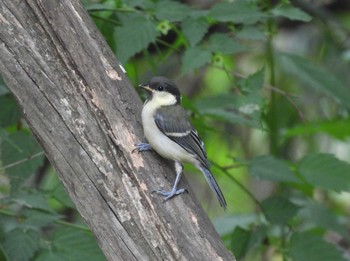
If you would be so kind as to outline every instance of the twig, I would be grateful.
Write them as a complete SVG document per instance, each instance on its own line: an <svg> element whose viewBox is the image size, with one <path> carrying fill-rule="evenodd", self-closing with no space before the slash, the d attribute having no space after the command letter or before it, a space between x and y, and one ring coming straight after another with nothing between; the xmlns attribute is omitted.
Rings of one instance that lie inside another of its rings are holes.
<svg viewBox="0 0 350 261"><path fill-rule="evenodd" d="M39 152L35 154L23 159L12 163L4 166L1 169L0 167L0 171L3 170L19 165L27 161L40 156L45 154L44 153L42 150L41 152Z"/></svg>
<svg viewBox="0 0 350 261"><path fill-rule="evenodd" d="M296 97L297 96L288 93L276 87L269 84L264 84L264 88L269 89L274 92L281 95L286 98L289 102L295 109L297 112L299 116L299 117L303 123L307 122L307 120L303 113L298 107L293 100L292 97ZM242 78L246 78L248 77L244 75L237 72L233 72L236 77Z"/></svg>
<svg viewBox="0 0 350 261"><path fill-rule="evenodd" d="M228 172L228 170L216 163L211 161L211 164L219 169L224 173L237 185L256 203L256 205L258 205L260 209L262 209L260 203L256 197L245 187L234 177Z"/></svg>

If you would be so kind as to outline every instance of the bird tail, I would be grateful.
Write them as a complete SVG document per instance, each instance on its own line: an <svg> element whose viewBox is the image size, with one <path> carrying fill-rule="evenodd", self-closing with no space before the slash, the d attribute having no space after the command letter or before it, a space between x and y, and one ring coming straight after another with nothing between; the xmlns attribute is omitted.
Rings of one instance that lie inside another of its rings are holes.
<svg viewBox="0 0 350 261"><path fill-rule="evenodd" d="M211 189L212 189L216 196L221 206L225 209L226 209L227 205L226 201L221 190L218 185L214 177L208 168L202 165L201 164L200 169L201 171L204 175Z"/></svg>

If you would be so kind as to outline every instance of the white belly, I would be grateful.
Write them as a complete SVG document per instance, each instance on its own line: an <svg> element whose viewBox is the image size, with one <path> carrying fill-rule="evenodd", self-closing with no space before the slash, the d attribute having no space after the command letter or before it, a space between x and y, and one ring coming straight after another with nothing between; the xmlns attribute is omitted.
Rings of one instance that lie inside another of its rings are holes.
<svg viewBox="0 0 350 261"><path fill-rule="evenodd" d="M155 111L151 103L146 103L142 111L142 119L144 134L149 143L155 151L163 157L169 159L184 162L195 163L195 157L190 154L179 145L166 136L165 134L161 132L157 126L153 117Z"/></svg>

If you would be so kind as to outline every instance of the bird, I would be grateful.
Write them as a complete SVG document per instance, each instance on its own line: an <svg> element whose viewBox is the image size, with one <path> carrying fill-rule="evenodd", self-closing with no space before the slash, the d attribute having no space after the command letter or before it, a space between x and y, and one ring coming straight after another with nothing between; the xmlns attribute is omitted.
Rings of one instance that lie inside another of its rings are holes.
<svg viewBox="0 0 350 261"><path fill-rule="evenodd" d="M148 142L136 144L134 150L141 152L153 150L164 158L174 161L176 176L175 181L170 191L159 189L153 191L163 196L165 201L185 192L187 190L177 187L183 172L183 163L190 163L203 173L210 187L215 194L221 206L226 209L227 203L221 190L210 170L210 166L204 144L197 131L189 121L186 110L181 106L181 94L177 86L168 78L161 76L155 76L148 83L138 85L146 91L147 97L144 103L141 115L144 134Z"/></svg>

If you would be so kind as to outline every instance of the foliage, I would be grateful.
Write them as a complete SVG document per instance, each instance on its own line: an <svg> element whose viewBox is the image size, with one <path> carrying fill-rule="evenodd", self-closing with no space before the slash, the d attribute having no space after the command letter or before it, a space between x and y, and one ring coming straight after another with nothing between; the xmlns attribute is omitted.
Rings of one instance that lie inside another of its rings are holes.
<svg viewBox="0 0 350 261"><path fill-rule="evenodd" d="M123 0L102 0L98 2L87 0L83 3L119 60L123 63L132 82L136 84L149 79L152 74L162 74L181 83L180 89L192 99L184 97L183 104L191 113L191 119L204 140L214 171L228 202L228 211L224 215L215 202L208 199L208 190L202 189L197 192L227 246L239 260L261 260L263 255L267 260L345 260L346 251L339 242L346 245L350 244L349 223L350 156L348 148L350 124L349 117L350 91L349 62L348 55L350 46L341 38L349 22L336 13L332 18L323 16L324 12L306 12L285 0L275 5L271 1L257 0L222 1L206 8L193 7L176 1ZM0 112L1 166L0 260L103 260L91 234L84 226L75 224L81 222L75 213L70 215L71 223L65 221L67 209L70 214L74 207L51 169L41 167L46 161L40 148L29 133L14 99L0 82ZM194 187L208 188L202 180L196 182ZM322 6L315 6L316 11L323 11ZM317 37L319 43L307 42ZM328 19L332 19L332 23L319 23Z"/></svg>

